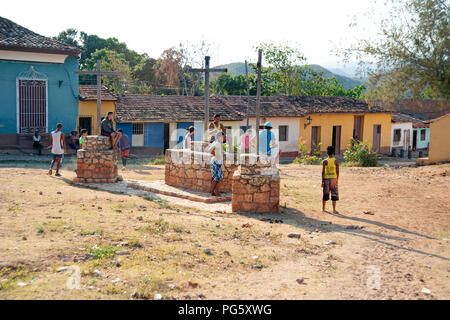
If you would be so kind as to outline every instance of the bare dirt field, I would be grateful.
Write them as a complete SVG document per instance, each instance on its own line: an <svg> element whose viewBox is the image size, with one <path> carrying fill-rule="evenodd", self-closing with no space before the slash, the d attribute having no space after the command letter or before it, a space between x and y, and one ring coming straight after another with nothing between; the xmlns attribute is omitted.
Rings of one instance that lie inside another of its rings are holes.
<svg viewBox="0 0 450 320"><path fill-rule="evenodd" d="M280 165L282 213L276 215L238 214L212 212L182 206L150 197L142 197L75 186L70 181L75 175L66 162L61 178L46 175L46 165L40 164L33 168L8 162L0 167L0 299L152 299L159 293L163 299L450 299L450 164L415 168L342 168L339 184L340 198L337 215L321 212L320 166ZM163 178L163 165L141 165L121 173L125 179L155 180ZM78 266L81 272L80 289L67 289L66 282L71 274L57 269L64 266ZM287 236L300 233L300 238Z"/></svg>

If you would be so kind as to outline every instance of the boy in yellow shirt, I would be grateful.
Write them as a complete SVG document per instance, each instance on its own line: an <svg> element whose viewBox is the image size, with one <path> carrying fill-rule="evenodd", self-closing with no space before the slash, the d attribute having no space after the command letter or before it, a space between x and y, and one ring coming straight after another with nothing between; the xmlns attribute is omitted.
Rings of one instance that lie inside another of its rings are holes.
<svg viewBox="0 0 450 320"><path fill-rule="evenodd" d="M336 203L339 199L338 189L339 167L339 162L334 158L335 150L334 146L328 146L327 149L328 158L324 159L322 163L323 164L322 173L322 185L323 189L322 210L323 212L327 211L325 209L326 201L330 200L330 191L333 209L334 214L338 213L336 210Z"/></svg>

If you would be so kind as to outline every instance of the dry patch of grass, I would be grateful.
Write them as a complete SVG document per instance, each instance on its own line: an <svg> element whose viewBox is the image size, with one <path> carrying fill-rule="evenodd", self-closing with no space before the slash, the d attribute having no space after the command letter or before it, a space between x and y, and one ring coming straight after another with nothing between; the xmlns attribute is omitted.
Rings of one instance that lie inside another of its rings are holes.
<svg viewBox="0 0 450 320"><path fill-rule="evenodd" d="M287 204L280 215L230 214L211 213L179 206L150 197L144 198L77 187L64 180L48 176L40 169L1 168L0 182L7 187L0 190L0 295L0 299L99 299L153 299L155 294L161 294L163 299L234 298L262 299L337 298L351 297L343 288L351 285L353 297L366 298L365 265L389 263L405 273L427 272L441 278L446 276L445 260L398 248L407 246L445 258L445 244L422 236L448 237L450 221L444 214L448 208L442 191L448 183L444 176L420 173L416 175L427 182L430 176L433 184L410 184L416 172L405 171L410 178L379 168L369 170L344 168L340 184L341 198L338 207L343 217L324 214L319 211L321 198L320 173L316 167L282 166L281 205ZM433 198L425 203L415 203L394 193L392 202L386 202L387 191L408 185ZM384 273L387 288L378 297L389 297L389 287L403 288L403 296L399 293L398 297L413 298L416 286ZM152 166L123 172L124 178L145 179L163 176L163 166ZM56 271L63 266L76 266L80 268L80 290L69 290L65 285L70 273ZM439 288L430 278L427 284L438 297L447 297L445 284ZM260 220L267 217L282 219L284 223L271 223ZM368 217L361 213L369 208L376 215ZM286 237L290 233L301 233L300 239ZM364 229L345 229L350 225L363 225ZM64 178L74 177L73 172L63 171ZM371 239L398 246L393 249ZM304 286L296 282L298 278L306 278ZM399 252L403 260L394 260ZM419 261L429 269L417 265ZM396 240L391 235L407 240ZM369 186L362 183L370 179Z"/></svg>

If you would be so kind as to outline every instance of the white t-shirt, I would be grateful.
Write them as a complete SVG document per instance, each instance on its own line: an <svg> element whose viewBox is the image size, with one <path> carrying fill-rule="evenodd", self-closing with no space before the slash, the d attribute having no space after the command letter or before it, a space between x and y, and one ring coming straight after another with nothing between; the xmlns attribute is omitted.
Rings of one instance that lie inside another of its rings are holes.
<svg viewBox="0 0 450 320"><path fill-rule="evenodd" d="M62 147L61 138L62 131L54 131L51 133L52 137L52 146L51 153L59 155L64 153L64 151Z"/></svg>
<svg viewBox="0 0 450 320"><path fill-rule="evenodd" d="M185 135L184 144L184 149L190 149L190 145L192 140L190 133L188 133Z"/></svg>
<svg viewBox="0 0 450 320"><path fill-rule="evenodd" d="M223 144L220 142L216 140L210 145L210 149L208 150L212 150L214 147L215 153L215 159L221 163L223 162Z"/></svg>

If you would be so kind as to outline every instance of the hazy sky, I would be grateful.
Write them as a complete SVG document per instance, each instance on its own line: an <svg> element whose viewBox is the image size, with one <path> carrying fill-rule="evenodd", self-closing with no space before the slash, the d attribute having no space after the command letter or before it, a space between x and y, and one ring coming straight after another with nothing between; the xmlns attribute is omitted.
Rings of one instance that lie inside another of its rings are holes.
<svg viewBox="0 0 450 320"><path fill-rule="evenodd" d="M65 1L41 0L37 1L1 0L0 15L45 36L55 36L60 31L70 27L103 37L115 37L140 53L145 52L154 57L158 57L163 50L184 41L198 42L203 39L214 44L211 54L212 65L241 61L247 59L256 60L256 55L253 50L255 44L262 41L290 42L298 45L310 63L332 66L339 64L340 60L332 52L333 46L346 46L357 37L375 35L374 25L366 21L356 28L348 28L354 14L364 21L362 13L369 11L373 13L385 11L383 3L374 4L374 0L299 0L295 1L279 0L239 0L217 1L213 0L147 1L128 0L124 1L107 1L89 0Z"/></svg>

